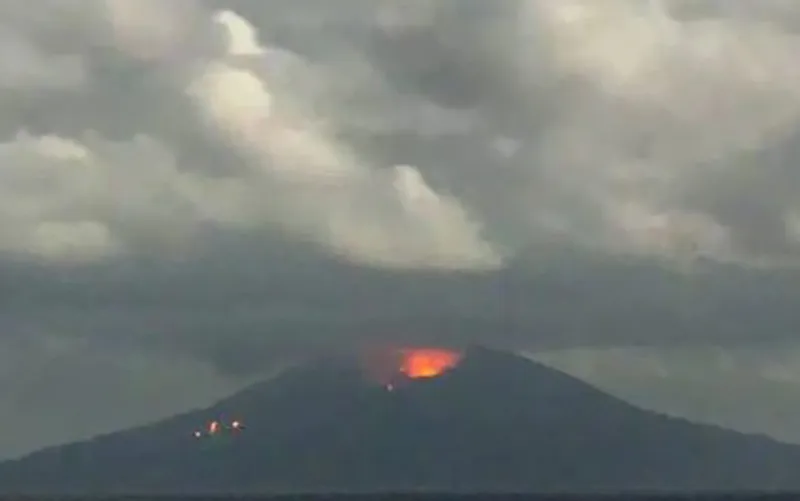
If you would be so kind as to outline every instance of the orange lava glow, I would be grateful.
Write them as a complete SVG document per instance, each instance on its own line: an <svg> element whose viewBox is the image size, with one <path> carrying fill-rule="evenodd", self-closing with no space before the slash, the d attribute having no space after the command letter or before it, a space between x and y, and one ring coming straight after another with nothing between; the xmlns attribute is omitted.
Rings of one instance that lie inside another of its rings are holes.
<svg viewBox="0 0 800 501"><path fill-rule="evenodd" d="M408 349L400 350L401 359L400 372L413 379L422 378L429 378L438 376L457 365L461 358L460 354L456 352L444 349L425 348L423 349Z"/></svg>
<svg viewBox="0 0 800 501"><path fill-rule="evenodd" d="M455 367L461 362L463 356L461 352L439 347L429 347L419 348L379 346L374 345L362 348L360 360L365 377L383 387L390 392L399 389L409 380L434 378Z"/></svg>

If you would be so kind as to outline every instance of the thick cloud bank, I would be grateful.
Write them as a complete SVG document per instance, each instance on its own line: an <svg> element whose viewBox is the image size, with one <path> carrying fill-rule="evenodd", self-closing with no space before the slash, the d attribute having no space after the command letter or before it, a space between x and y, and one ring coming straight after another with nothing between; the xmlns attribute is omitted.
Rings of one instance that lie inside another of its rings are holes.
<svg viewBox="0 0 800 501"><path fill-rule="evenodd" d="M777 302L753 305L731 282L776 291L747 269L795 269L800 262L800 177L796 174L800 140L800 6L783 1L483 0L200 1L100 0L26 2L10 0L0 6L0 262L7 336L81 336L200 354L227 368L257 367L265 358L371 336L523 345L633 342L650 344L697 337L747 340L745 325L719 313L719 309L754 310L781 323L770 335L782 336L796 320ZM609 279L604 262L631 256L673 266L702 261L735 266L692 279L711 292L692 303L654 270L647 284L634 270L616 299L603 290ZM536 275L554 265L565 272L556 280ZM624 315L632 301L643 302L634 322ZM599 317L609 328L594 333ZM744 272L742 280L717 276ZM512 308L516 327L506 324Z"/></svg>
<svg viewBox="0 0 800 501"><path fill-rule="evenodd" d="M74 15L91 17L98 40L85 40L86 44L111 43L120 57L144 64L164 77L162 99L185 100L186 120L199 124L196 130L228 151L227 161L238 166L217 165L213 176L177 162L169 147L158 138L143 136L113 143L92 131L87 138L35 137L23 132L3 147L14 196L2 212L12 233L6 251L34 255L53 261L94 260L149 250L186 252L187 247L204 244L196 232L200 225L214 231L237 231L260 234L276 231L283 237L307 240L354 262L393 267L491 268L500 265L501 255L481 237L481 229L455 197L431 190L417 168L409 166L386 168L372 165L336 136L337 129L313 108L314 95L302 87L302 80L323 79L311 62L278 47L261 46L253 26L232 11L205 12L197 2L166 7L160 3L113 1L92 3L91 13L85 3L76 3ZM46 79L48 74L30 71Z"/></svg>

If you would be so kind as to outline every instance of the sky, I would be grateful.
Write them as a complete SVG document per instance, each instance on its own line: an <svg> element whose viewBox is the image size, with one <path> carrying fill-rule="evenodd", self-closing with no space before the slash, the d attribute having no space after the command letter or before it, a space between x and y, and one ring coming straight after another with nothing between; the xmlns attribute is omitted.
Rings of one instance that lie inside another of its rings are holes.
<svg viewBox="0 0 800 501"><path fill-rule="evenodd" d="M523 351L647 407L800 442L800 345L796 340L800 318L793 300L800 292L800 4L789 0L269 0L6 0L0 4L0 372L1 457L148 421L212 401L296 359L375 342L458 346L476 343Z"/></svg>

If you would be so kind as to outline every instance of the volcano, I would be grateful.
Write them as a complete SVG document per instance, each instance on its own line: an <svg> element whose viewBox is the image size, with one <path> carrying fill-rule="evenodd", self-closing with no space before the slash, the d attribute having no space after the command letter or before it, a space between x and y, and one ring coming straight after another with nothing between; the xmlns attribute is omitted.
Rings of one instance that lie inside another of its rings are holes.
<svg viewBox="0 0 800 501"><path fill-rule="evenodd" d="M293 368L269 381L257 384L212 406L150 425L41 451L0 465L0 489L6 493L242 493L392 491L463 491L501 492L667 490L776 490L800 488L800 447L661 415L636 408L563 373L516 355L483 348L471 348L453 358L437 356L415 359L422 369L391 390L365 374L363 362L350 357L336 357ZM192 432L204 422L227 423L240 418L246 426L234 433L218 433L199 439Z"/></svg>

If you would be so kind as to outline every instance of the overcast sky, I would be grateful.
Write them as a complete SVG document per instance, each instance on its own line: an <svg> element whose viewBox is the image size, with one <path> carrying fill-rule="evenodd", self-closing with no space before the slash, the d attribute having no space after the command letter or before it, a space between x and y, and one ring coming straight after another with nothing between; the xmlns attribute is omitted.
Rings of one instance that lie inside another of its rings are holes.
<svg viewBox="0 0 800 501"><path fill-rule="evenodd" d="M290 359L373 341L488 345L524 350L649 407L800 441L800 347L798 337L800 284L800 6L795 0L129 0L1 0L0 5L0 415L0 457L129 425L212 401Z"/></svg>

